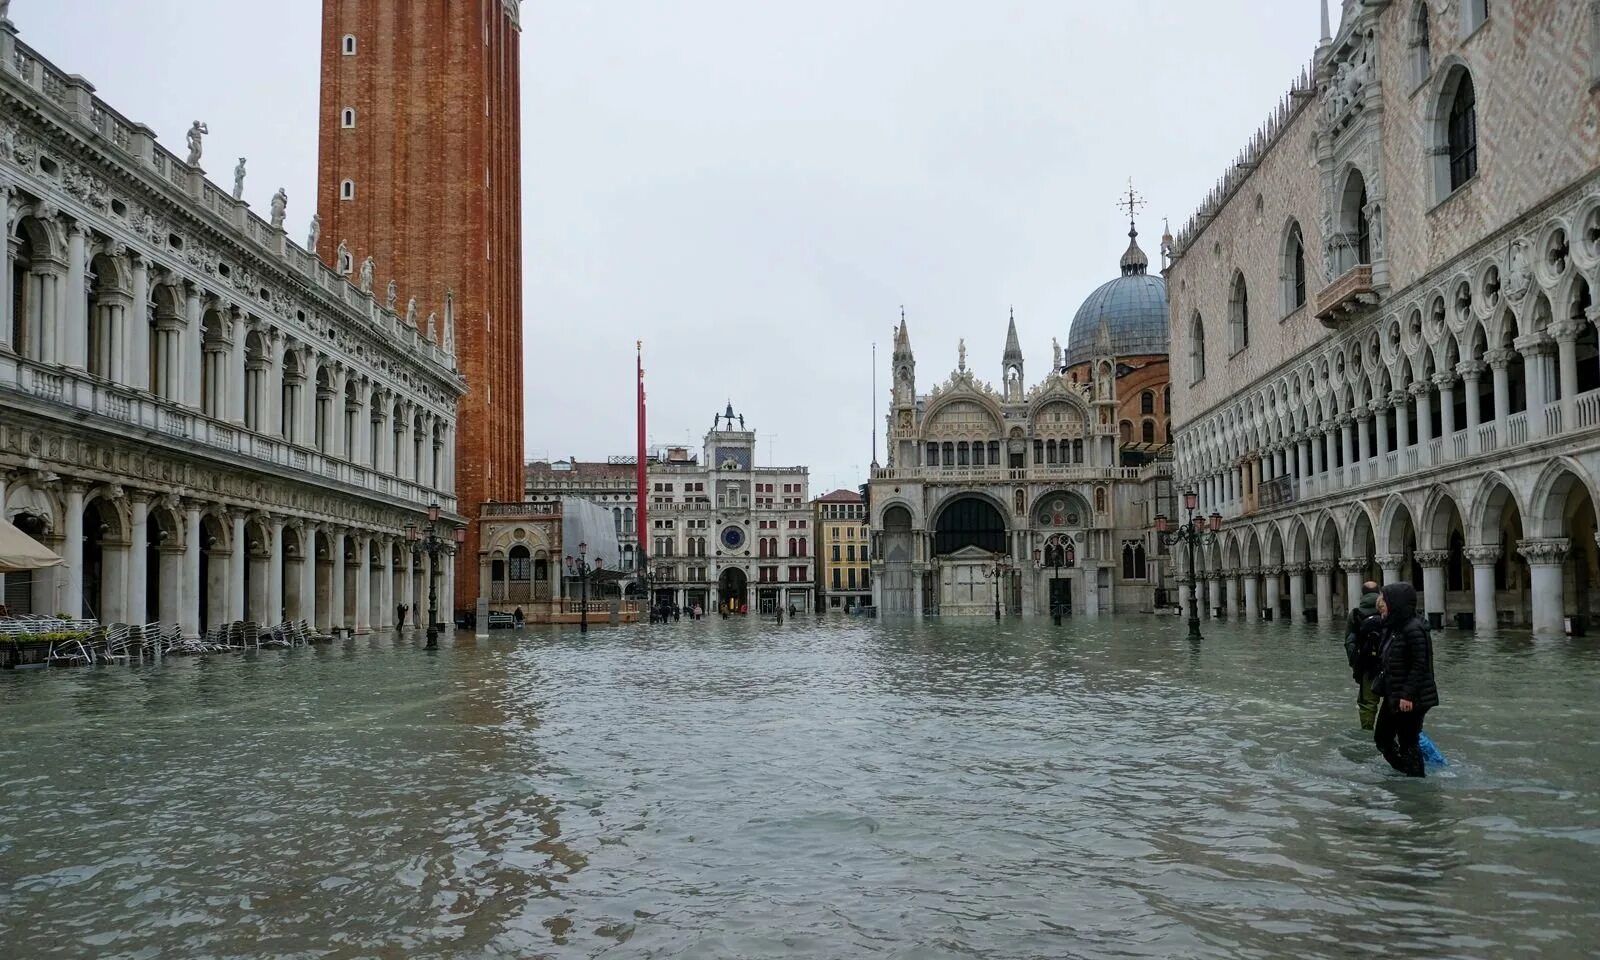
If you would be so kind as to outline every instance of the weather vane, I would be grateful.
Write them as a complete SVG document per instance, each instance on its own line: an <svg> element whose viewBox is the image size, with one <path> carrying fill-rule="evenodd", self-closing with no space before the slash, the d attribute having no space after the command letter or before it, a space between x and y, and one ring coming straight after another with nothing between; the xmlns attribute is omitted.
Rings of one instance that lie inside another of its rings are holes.
<svg viewBox="0 0 1600 960"><path fill-rule="evenodd" d="M1126 211L1130 221L1130 227L1133 226L1137 210L1147 205L1146 200L1135 192L1131 177L1130 176L1127 194L1125 198L1118 201L1117 206Z"/></svg>

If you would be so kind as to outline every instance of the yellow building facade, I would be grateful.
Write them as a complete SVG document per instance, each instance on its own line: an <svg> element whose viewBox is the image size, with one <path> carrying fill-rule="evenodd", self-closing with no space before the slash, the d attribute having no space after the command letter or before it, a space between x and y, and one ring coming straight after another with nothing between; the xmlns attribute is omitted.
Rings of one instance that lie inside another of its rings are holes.
<svg viewBox="0 0 1600 960"><path fill-rule="evenodd" d="M845 614L871 604L871 589L866 504L863 497L855 491L840 489L813 499L814 518L813 523L818 543L816 554L818 611L833 614Z"/></svg>

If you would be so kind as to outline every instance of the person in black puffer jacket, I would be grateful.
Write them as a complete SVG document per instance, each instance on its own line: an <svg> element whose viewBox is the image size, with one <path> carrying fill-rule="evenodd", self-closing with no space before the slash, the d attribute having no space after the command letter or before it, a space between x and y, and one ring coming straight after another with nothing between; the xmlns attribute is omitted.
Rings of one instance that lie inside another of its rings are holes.
<svg viewBox="0 0 1600 960"><path fill-rule="evenodd" d="M1424 777L1424 764L1419 743L1425 714L1440 702L1434 675L1432 648L1428 625L1416 609L1417 595L1411 584L1400 582L1383 586L1379 601L1379 613L1383 616L1382 669L1374 687L1382 698L1374 732L1375 743L1391 766L1409 776Z"/></svg>

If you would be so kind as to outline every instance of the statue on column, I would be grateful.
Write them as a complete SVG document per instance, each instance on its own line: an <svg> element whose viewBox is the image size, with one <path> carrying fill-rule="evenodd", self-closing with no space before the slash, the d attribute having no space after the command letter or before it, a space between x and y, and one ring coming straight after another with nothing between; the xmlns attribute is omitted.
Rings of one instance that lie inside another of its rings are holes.
<svg viewBox="0 0 1600 960"><path fill-rule="evenodd" d="M437 312L430 312L426 325L426 337L429 342L437 342L436 331Z"/></svg>
<svg viewBox="0 0 1600 960"><path fill-rule="evenodd" d="M280 187L278 191L273 195L270 208L271 212L270 220L272 228L282 230L286 215L287 197L285 188Z"/></svg>
<svg viewBox="0 0 1600 960"><path fill-rule="evenodd" d="M1062 353L1058 339L1052 337L1053 364L1053 369L1058 372L1062 369Z"/></svg>
<svg viewBox="0 0 1600 960"><path fill-rule="evenodd" d="M362 263L359 274L359 288L363 294L371 294L374 278L375 260L370 254Z"/></svg>
<svg viewBox="0 0 1600 960"><path fill-rule="evenodd" d="M240 157L234 171L234 182L232 195L234 200L242 200L246 170L246 158Z"/></svg>
<svg viewBox="0 0 1600 960"><path fill-rule="evenodd" d="M967 353L963 337L958 340L958 368L961 372L965 372L966 368L966 363Z"/></svg>
<svg viewBox="0 0 1600 960"><path fill-rule="evenodd" d="M341 240L336 253L336 270L342 274L349 272L349 266L350 254L346 241Z"/></svg>
<svg viewBox="0 0 1600 960"><path fill-rule="evenodd" d="M417 304L416 299L414 296L409 299L406 310L405 318L407 326L413 330L417 328Z"/></svg>
<svg viewBox="0 0 1600 960"><path fill-rule="evenodd" d="M320 215L313 212L309 227L307 245L307 250L315 254L320 236Z"/></svg>
<svg viewBox="0 0 1600 960"><path fill-rule="evenodd" d="M396 280L392 279L388 283L386 290L385 308L390 312L394 311L398 293Z"/></svg>
<svg viewBox="0 0 1600 960"><path fill-rule="evenodd" d="M186 141L188 149L187 164L192 167L199 163L203 153L203 135L208 134L209 130L208 126L197 119L186 134Z"/></svg>

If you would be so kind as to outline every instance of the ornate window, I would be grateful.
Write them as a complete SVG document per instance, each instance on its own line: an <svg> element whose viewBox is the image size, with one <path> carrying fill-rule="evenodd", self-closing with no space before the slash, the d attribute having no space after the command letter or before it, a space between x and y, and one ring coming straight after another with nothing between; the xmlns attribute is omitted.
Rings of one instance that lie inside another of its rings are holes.
<svg viewBox="0 0 1600 960"><path fill-rule="evenodd" d="M1248 291L1241 272L1235 271L1230 294L1230 318L1231 352L1236 353L1249 347L1249 312Z"/></svg>
<svg viewBox="0 0 1600 960"><path fill-rule="evenodd" d="M1340 214L1340 250L1337 274L1342 275L1357 266L1372 263L1371 234L1367 211L1368 197L1364 177L1359 170L1352 170L1346 181L1341 201Z"/></svg>
<svg viewBox="0 0 1600 960"><path fill-rule="evenodd" d="M1285 238L1281 274L1283 286L1283 311L1285 316L1301 308L1306 303L1306 271L1304 246L1302 230L1297 221L1291 221Z"/></svg>
<svg viewBox="0 0 1600 960"><path fill-rule="evenodd" d="M1205 378L1205 337L1202 317L1197 312L1191 320L1190 335L1191 383L1197 383Z"/></svg>
<svg viewBox="0 0 1600 960"><path fill-rule="evenodd" d="M1431 57L1428 8L1426 0L1417 0L1412 20L1412 38L1409 45L1412 59L1412 83L1419 86L1427 77L1431 69Z"/></svg>

